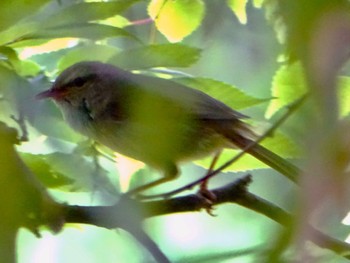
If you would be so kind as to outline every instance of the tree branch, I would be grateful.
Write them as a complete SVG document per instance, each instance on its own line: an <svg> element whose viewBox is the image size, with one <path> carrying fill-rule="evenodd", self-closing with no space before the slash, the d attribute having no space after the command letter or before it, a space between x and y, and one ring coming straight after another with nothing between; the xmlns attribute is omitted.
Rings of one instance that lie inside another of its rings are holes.
<svg viewBox="0 0 350 263"><path fill-rule="evenodd" d="M78 223L91 224L109 229L119 227L125 229L129 229L132 224L129 220L142 219L169 214L185 212L194 212L208 207L207 201L198 195L190 195L173 198L166 200L150 201L142 202L127 198L128 197L121 198L119 202L112 206L97 206L93 207L85 206L64 206L65 220L70 223ZM233 203L237 204L261 214L286 227L290 227L295 220L293 216L284 210L270 202L251 193L246 189L251 181L251 176L247 175L226 186L212 190L216 197L216 200L213 205L217 205L225 203ZM325 234L311 226L309 226L313 238L311 241L320 247L329 249L345 257L350 259L350 245L344 242L331 237Z"/></svg>

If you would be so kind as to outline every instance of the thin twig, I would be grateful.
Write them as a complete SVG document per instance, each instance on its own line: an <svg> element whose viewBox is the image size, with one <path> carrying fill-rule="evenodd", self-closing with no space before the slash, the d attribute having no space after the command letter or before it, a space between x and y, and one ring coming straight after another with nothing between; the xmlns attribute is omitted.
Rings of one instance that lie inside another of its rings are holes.
<svg viewBox="0 0 350 263"><path fill-rule="evenodd" d="M149 24L153 23L153 20L150 18L144 18L146 19L142 19L129 22L132 23L128 26L134 26Z"/></svg>

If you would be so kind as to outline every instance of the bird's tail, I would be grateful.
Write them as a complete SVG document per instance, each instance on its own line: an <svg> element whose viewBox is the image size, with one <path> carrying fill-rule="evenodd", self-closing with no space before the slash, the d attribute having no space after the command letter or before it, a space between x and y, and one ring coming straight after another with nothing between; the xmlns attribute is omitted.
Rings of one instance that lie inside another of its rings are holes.
<svg viewBox="0 0 350 263"><path fill-rule="evenodd" d="M298 175L302 172L299 168L285 159L276 154L264 147L259 144L256 144L253 140L246 138L242 136L237 137L237 135L230 139L233 143L242 150L253 156L273 169L279 172L290 179L291 181L296 182L298 181Z"/></svg>

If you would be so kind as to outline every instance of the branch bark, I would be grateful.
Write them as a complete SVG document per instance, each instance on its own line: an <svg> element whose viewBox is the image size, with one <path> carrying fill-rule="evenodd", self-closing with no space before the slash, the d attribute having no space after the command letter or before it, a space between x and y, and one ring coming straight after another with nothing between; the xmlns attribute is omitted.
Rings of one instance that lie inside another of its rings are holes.
<svg viewBox="0 0 350 263"><path fill-rule="evenodd" d="M208 202L198 195L191 194L186 196L172 198L167 200L141 202L126 198L121 198L119 202L112 206L97 206L93 207L85 206L64 206L64 217L66 222L90 224L110 229L119 227L128 229L130 225L130 220L137 218L143 220L151 217L184 212L195 212L208 208ZM238 204L239 205L263 215L280 224L288 228L297 220L289 213L270 202L246 190L252 178L248 175L226 186L212 190L216 197L216 200L213 205L214 206L226 203ZM347 243L327 235L309 225L313 237L311 241L320 247L329 249L350 260L350 245Z"/></svg>

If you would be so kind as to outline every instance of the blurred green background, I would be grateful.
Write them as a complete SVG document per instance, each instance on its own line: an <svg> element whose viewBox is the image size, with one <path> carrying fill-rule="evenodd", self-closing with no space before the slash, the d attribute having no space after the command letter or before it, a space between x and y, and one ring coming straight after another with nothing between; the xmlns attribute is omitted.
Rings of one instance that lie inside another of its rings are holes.
<svg viewBox="0 0 350 263"><path fill-rule="evenodd" d="M0 14L18 10L13 18L4 17L0 22L1 52L0 82L1 86L0 119L17 129L17 123L9 116L25 112L29 140L18 147L22 157L57 200L71 204L86 205L111 204L117 200L121 190L128 182L133 186L157 177L157 172L128 162L125 171L121 171L122 157L117 157L117 164L96 152L93 144L71 130L64 122L59 111L51 101L39 102L34 100L35 94L50 87L50 83L62 69L79 60L94 59L106 61L114 61L128 69L146 70L154 66L175 70L192 76L209 78L226 83L257 99L256 103L244 105L238 109L252 118L247 121L260 133L272 124L274 119L266 119L266 110L273 96L271 90L276 73L281 66L285 50L283 45L277 41L276 32L266 19L266 9L260 6L259 1L246 1L247 22L243 24L227 4L235 1L192 1L205 7L200 26L183 40L173 56L174 62L165 64L166 57L158 54L160 58L144 62L133 53L127 53L129 49L146 48L151 44L169 44L168 40L157 30L151 21L141 21L149 17L147 10L150 1L122 1L122 12L107 23L116 28L94 27L88 22L104 20L97 15L94 20L94 8L89 9L79 8L65 13L59 11L83 1L38 1L26 5L26 1L4 1ZM173 262L222 262L226 263L263 262L265 253L274 246L282 229L277 223L255 212L234 204L225 204L215 208L213 218L204 211L149 218L145 222L145 229ZM86 225L67 224L57 236L42 228L42 238L38 239L27 230L21 229L17 240L19 263L62 263L84 262L123 263L152 262L152 256L124 230L108 230ZM298 197L296 187L271 169L254 169L250 191L287 210L294 210ZM293 145L305 132L298 116L288 121L281 129L286 139L272 143L285 157L297 157L294 153L303 147ZM207 171L203 166L208 160L182 165L181 178L156 188L153 194L174 189L198 178ZM321 207L317 221L325 224L329 233L341 239L346 239L348 229L340 224L343 214L334 214L323 220ZM242 168L232 167L229 171L221 174L210 180L210 187L220 187L247 173ZM316 262L347 262L342 258L306 242L309 252ZM137 172L131 181L123 182L117 174L128 173L128 169ZM188 55L178 62L176 52L186 51L190 47ZM234 104L235 98L221 96ZM214 88L214 92L220 100L220 91ZM285 257L293 259L294 255L287 252ZM51 38L59 41L45 45ZM108 13L100 8L95 14ZM196 60L197 49L202 49Z"/></svg>

